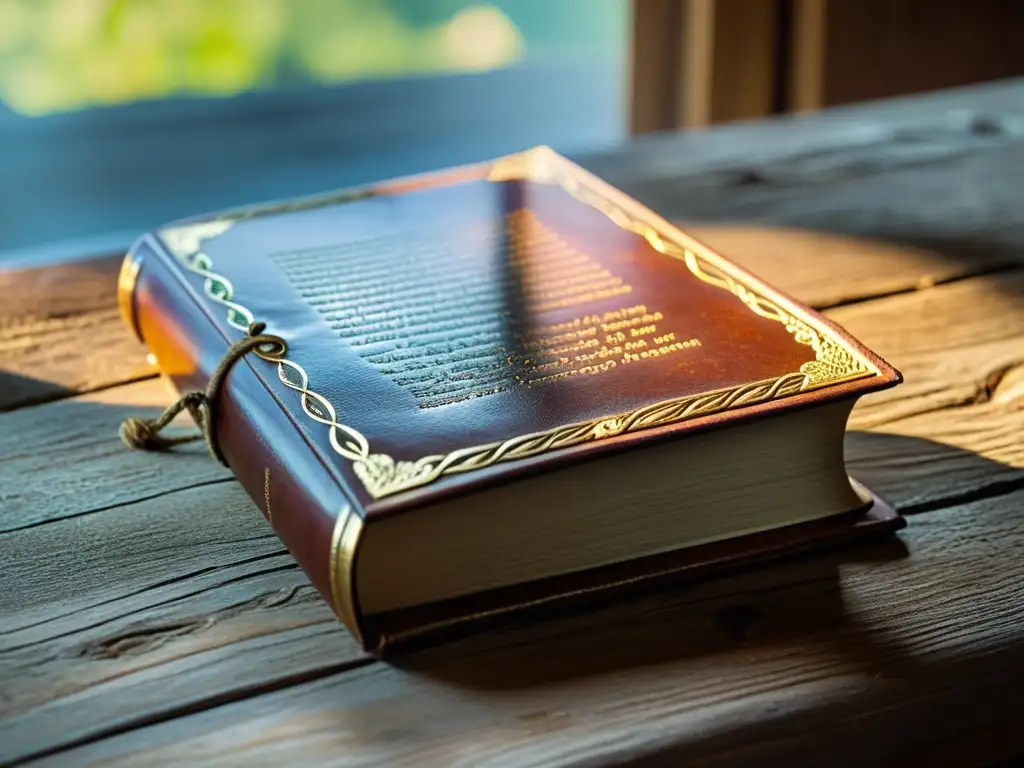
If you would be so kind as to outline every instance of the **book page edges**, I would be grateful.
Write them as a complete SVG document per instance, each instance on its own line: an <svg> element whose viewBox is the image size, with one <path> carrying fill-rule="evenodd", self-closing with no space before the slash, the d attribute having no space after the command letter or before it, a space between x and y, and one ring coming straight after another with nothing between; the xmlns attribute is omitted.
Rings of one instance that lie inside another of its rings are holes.
<svg viewBox="0 0 1024 768"><path fill-rule="evenodd" d="M363 618L367 650L379 655L411 643L439 638L469 627L515 614L540 615L545 609L599 599L674 582L688 577L695 578L717 575L739 567L770 561L809 550L820 550L846 542L893 532L905 526L904 519L869 489L850 477L854 492L865 502L861 508L842 514L666 553L494 590L438 603Z"/></svg>

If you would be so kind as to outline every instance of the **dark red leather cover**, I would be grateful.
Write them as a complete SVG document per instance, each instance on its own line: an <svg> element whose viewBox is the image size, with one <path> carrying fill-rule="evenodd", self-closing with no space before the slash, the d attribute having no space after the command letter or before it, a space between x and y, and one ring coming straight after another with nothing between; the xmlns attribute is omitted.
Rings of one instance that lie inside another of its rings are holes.
<svg viewBox="0 0 1024 768"><path fill-rule="evenodd" d="M174 224L140 240L126 259L121 295L124 314L180 389L203 388L222 355L254 319L288 342L287 358L278 364L249 355L229 374L216 430L228 463L324 596L332 600L332 540L341 511L351 509L362 519L414 510L426 502L602 455L778 412L859 395L898 383L899 373L821 316L767 286L629 199L544 148L495 162L312 199L256 207Z"/></svg>

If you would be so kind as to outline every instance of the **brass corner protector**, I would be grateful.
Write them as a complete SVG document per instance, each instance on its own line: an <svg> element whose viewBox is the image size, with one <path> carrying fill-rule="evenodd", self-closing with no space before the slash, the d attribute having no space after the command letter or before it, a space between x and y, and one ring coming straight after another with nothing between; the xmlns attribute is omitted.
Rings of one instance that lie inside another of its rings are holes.
<svg viewBox="0 0 1024 768"><path fill-rule="evenodd" d="M143 260L140 252L134 249L127 253L122 262L119 273L117 294L119 311L124 321L128 324L139 341L143 341L138 326L135 308L135 289Z"/></svg>
<svg viewBox="0 0 1024 768"><path fill-rule="evenodd" d="M364 634L355 586L355 574L356 560L363 527L363 520L347 503L340 511L334 523L330 548L329 578L331 595L334 611L360 644L364 644Z"/></svg>

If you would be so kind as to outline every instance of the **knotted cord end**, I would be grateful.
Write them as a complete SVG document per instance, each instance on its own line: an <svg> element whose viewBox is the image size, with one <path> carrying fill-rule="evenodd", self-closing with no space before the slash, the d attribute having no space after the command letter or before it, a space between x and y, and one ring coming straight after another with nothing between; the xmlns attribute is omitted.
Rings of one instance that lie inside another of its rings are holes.
<svg viewBox="0 0 1024 768"><path fill-rule="evenodd" d="M150 451L162 451L176 445L201 439L205 439L212 456L227 467L227 462L220 449L214 433L217 403L229 371L235 362L251 350L265 359L278 359L286 353L287 345L280 336L264 335L265 323L254 321L248 326L247 335L233 344L212 374L206 392L187 392L153 421L130 417L122 423L119 431L121 439L129 448ZM166 437L159 433L180 413L187 409L196 425L200 428L201 434Z"/></svg>
<svg viewBox="0 0 1024 768"><path fill-rule="evenodd" d="M202 439L204 435L196 433L184 435L165 436L160 433L181 411L187 408L198 426L203 427L202 409L205 402L205 396L198 392L187 392L153 421L132 417L125 419L120 426L119 433L122 440L128 447L136 450L157 451L165 450L173 446Z"/></svg>
<svg viewBox="0 0 1024 768"><path fill-rule="evenodd" d="M121 423L119 433L122 441L130 448L137 450L160 450L166 447L159 438L151 423L135 417L129 417Z"/></svg>

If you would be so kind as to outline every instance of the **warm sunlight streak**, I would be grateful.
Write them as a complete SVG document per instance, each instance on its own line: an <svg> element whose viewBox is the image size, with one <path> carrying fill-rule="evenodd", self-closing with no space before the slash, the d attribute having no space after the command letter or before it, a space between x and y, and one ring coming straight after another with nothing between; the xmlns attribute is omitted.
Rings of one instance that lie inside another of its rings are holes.
<svg viewBox="0 0 1024 768"><path fill-rule="evenodd" d="M998 253L972 253L970 259L954 258L944 250L816 231L750 226L694 226L688 228L695 236L785 292L825 310L825 315L862 339L870 339L871 347L886 359L896 360L905 378L902 386L867 396L857 404L849 428L925 439L1008 466L1024 468L1024 412L1006 407L1024 393L1024 366L1020 366L1024 319L1020 311L1024 281L1000 274L957 280L968 269L977 270L985 258L998 265ZM963 422L935 420L934 412L952 406L971 413L968 429ZM864 301L880 294L893 294L880 301ZM924 457L920 463L926 467L935 457ZM843 263L843 273L835 272L836 263ZM894 312L901 322L891 322Z"/></svg>

